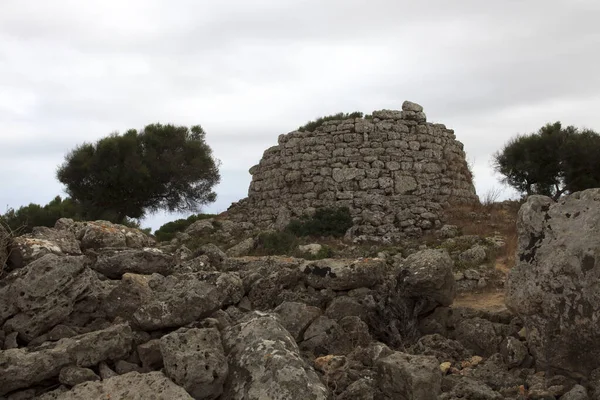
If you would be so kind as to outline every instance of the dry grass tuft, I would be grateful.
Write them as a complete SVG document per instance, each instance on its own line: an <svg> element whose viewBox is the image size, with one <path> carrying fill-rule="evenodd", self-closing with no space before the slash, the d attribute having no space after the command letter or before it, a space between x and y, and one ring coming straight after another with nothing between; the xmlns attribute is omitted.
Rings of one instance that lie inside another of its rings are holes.
<svg viewBox="0 0 600 400"><path fill-rule="evenodd" d="M504 249L504 255L505 263L504 263L507 267L509 269L515 266L516 262L518 246L518 237L516 231L506 238Z"/></svg>
<svg viewBox="0 0 600 400"><path fill-rule="evenodd" d="M484 197L484 201L480 204L472 205L461 205L449 208L446 212L447 219L446 223L458 226L461 230L463 235L475 235L483 237L502 236L504 240L505 244L498 252L496 258L499 265L510 270L516 263L517 240L516 219L521 203L517 201L494 202L499 194L494 192L488 196Z"/></svg>

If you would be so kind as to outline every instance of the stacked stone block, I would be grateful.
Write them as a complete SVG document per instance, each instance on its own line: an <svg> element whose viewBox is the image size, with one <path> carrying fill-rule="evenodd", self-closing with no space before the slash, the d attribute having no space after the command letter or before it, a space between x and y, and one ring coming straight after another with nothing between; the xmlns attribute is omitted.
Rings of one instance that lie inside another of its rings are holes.
<svg viewBox="0 0 600 400"><path fill-rule="evenodd" d="M267 149L259 163L250 169L252 179L247 198L233 204L227 214L236 219L250 221L262 227L282 227L289 219L309 214L322 207L349 207L354 223L351 234L367 239L396 239L417 235L442 225L444 207L459 203L473 203L478 201L466 161L462 143L456 140L454 131L441 124L427 123L422 106L407 101L403 103L402 111L384 110L373 112L372 117L329 121L325 122L313 132L295 131L278 137L278 145Z"/></svg>

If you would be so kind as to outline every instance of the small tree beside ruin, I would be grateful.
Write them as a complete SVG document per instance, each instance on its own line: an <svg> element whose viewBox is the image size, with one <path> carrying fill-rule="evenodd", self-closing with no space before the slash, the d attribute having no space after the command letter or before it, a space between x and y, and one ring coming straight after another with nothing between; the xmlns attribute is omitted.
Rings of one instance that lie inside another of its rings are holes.
<svg viewBox="0 0 600 400"><path fill-rule="evenodd" d="M81 205L85 219L104 219L114 222L122 222L126 217L140 219L147 213L162 209L170 211L197 211L200 206L213 202L217 195L212 189L219 182L218 161L213 158L211 149L205 141L205 131L199 126L187 127L183 126L152 124L140 131L130 130L121 135L113 134L94 143L85 143L77 147L66 156L57 173L58 180L66 185L66 191L72 199Z"/></svg>
<svg viewBox="0 0 600 400"><path fill-rule="evenodd" d="M600 134L588 129L580 130L572 126L563 128L560 122L543 126L538 132L514 137L499 151L492 157L495 170L502 175L501 181L525 195L539 194L549 196L556 200L562 195L595 187L600 187Z"/></svg>

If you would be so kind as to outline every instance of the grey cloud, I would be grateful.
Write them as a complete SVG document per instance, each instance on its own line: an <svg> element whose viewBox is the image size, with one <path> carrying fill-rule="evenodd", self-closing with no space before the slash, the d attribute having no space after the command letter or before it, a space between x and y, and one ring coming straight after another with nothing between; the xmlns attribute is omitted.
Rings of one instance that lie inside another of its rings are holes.
<svg viewBox="0 0 600 400"><path fill-rule="evenodd" d="M52 174L66 152L81 142L95 140L110 133L153 123L202 124L224 172L217 203L207 209L226 209L226 203L246 195L249 179L248 168L258 162L264 150L277 143L277 137L318 116L343 111L399 108L405 98L422 103L430 120L453 127L475 165L478 191L498 184L489 167L489 157L513 134L533 131L554 119L599 130L600 77L594 69L598 61L600 1L594 0L544 0L488 2L477 0L444 1L340 0L323 2L318 0L201 2L190 0L75 1L61 0L49 2L5 0L0 3L0 147L10 154L10 164L20 168L0 168L0 183L11 189L0 194L0 202L17 206L31 201L46 202L62 191Z"/></svg>

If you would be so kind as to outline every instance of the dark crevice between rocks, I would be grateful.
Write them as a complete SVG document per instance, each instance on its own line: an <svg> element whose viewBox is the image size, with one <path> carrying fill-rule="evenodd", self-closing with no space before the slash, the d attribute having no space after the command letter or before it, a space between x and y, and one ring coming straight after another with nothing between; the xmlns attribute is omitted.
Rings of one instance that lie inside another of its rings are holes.
<svg viewBox="0 0 600 400"><path fill-rule="evenodd" d="M530 263L535 257L536 253L546 235L542 232L539 236L531 235L530 238L529 243L522 254L521 253L519 258L521 262L526 262Z"/></svg>
<svg viewBox="0 0 600 400"><path fill-rule="evenodd" d="M378 306L372 318L368 321L368 325L374 338L384 343L394 349L405 349L415 342L419 336L417 315L420 308L420 302L413 299L397 295L392 295L378 303Z"/></svg>
<svg viewBox="0 0 600 400"><path fill-rule="evenodd" d="M586 273L593 269L596 261L594 257L590 255L585 255L582 261L582 271Z"/></svg>
<svg viewBox="0 0 600 400"><path fill-rule="evenodd" d="M308 275L308 274L312 274L316 275L320 277L326 277L328 276L332 278L336 278L337 276L331 269L330 267L320 267L316 266L312 265L314 266L309 266L304 269L304 273Z"/></svg>

